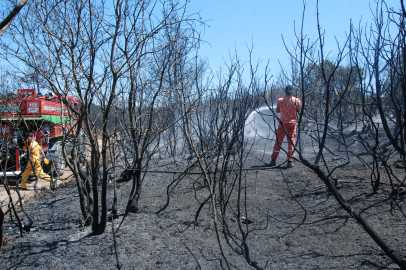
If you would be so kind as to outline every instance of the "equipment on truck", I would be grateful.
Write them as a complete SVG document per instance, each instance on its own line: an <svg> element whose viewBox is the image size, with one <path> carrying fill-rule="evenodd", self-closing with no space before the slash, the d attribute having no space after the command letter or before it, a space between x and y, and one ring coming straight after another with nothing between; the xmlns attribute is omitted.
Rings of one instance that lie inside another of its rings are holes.
<svg viewBox="0 0 406 270"><path fill-rule="evenodd" d="M68 112L61 101L57 96L50 93L38 96L35 89L18 89L18 99L0 100L0 145L1 149L0 176L19 176L25 167L28 160L27 156L26 141L28 132L35 132L36 141L41 145L43 150L47 157L51 161L48 165L42 164L44 172L48 174L61 175L65 169L65 161L62 151L62 135L72 135ZM80 105L80 100L73 96L67 96L67 101L74 107L78 109ZM68 154L72 148L72 144L68 141L65 145Z"/></svg>

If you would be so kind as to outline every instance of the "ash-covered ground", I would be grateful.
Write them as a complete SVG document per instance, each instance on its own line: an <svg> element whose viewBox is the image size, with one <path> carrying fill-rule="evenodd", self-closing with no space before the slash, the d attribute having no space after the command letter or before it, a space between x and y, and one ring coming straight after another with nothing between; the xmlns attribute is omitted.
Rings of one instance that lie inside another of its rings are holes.
<svg viewBox="0 0 406 270"><path fill-rule="evenodd" d="M161 173L148 173L144 183L139 212L129 214L116 234L117 260L113 238L112 227L117 228L122 219L131 186L130 182L117 184L119 218L109 222L106 231L101 235L93 235L90 227L84 227L80 211L75 182L71 180L56 191L42 190L38 201L26 206L27 211L34 221L31 231L20 238L18 229L8 217L4 225L6 242L1 254L0 269L116 269L118 263L121 269L225 269L226 265L221 255L215 232L212 209L209 202L203 209L195 225L194 219L201 202L209 193L195 174L182 180L170 193L170 204L161 214L155 213L166 204L167 185L173 181L175 174ZM246 216L252 223L242 225L250 231L247 241L251 259L266 269L398 269L355 221L352 217L341 208L316 175L297 161L294 168L254 169L245 171L244 179L246 198ZM390 186L387 178L383 177L380 190L373 195L369 171L359 160L352 157L351 164L335 172L338 188L346 200L365 217L372 227L396 250L404 257L406 253L406 241L404 234L406 227L405 218L389 198ZM245 166L246 170L269 161L273 142L257 141L250 151ZM222 236L222 243L231 266L237 269L250 269L243 256L231 250ZM149 170L175 171L187 165L187 155L178 156L177 167L169 160L162 159ZM333 153L326 152L325 162L330 165L344 164L346 154L338 152L333 140L329 140L328 148ZM230 214L227 220L231 230L238 231L237 223L234 216ZM112 205L113 187L110 183L108 204ZM351 150L361 152L363 147L354 145ZM285 161L285 155L281 154L278 160L279 165ZM398 198L397 204L404 205L406 198ZM401 176L405 169L393 167ZM309 157L314 155L310 147L305 154Z"/></svg>

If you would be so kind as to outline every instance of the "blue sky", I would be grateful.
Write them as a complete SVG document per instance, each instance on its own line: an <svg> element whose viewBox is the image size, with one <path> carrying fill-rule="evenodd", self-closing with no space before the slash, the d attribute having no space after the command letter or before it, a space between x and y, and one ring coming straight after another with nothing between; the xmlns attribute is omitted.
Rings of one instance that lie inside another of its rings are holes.
<svg viewBox="0 0 406 270"><path fill-rule="evenodd" d="M281 36L283 35L288 46L292 48L291 43L295 41L294 36L294 23L299 31L303 10L303 0L297 0L249 0L191 0L188 6L189 13L199 12L203 20L207 21L208 27L202 30L204 40L210 44L201 45L200 55L208 60L211 68L215 73L219 71L219 67L224 65L224 60L229 63L229 53L233 54L237 50L240 60L248 60L248 53L247 46L254 44L253 57L255 63L260 60L264 63L270 60L271 74L275 75L280 71L278 59L284 67L288 67L288 55L285 50ZM362 25L374 22L370 7L375 10L376 2L367 0L319 0L320 21L325 33L326 51L336 52L335 36L339 42L344 42L346 34L349 30L350 18L357 27L361 19ZM304 31L310 38L317 38L316 0L308 0L306 4ZM387 0L387 4L398 9L400 5L399 0ZM265 64L261 66L262 72Z"/></svg>

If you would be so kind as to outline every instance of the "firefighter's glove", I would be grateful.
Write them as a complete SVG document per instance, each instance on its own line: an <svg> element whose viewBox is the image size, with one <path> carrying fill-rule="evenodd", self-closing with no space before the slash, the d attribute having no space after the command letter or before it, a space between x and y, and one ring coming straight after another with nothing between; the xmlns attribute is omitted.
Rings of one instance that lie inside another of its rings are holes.
<svg viewBox="0 0 406 270"><path fill-rule="evenodd" d="M44 164L48 165L49 164L49 160L45 158L44 159Z"/></svg>

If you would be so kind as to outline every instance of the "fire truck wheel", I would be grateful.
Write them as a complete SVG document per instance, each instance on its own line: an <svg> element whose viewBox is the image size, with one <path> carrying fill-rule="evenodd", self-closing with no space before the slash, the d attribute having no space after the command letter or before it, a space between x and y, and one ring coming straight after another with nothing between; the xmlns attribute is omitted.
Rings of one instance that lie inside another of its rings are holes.
<svg viewBox="0 0 406 270"><path fill-rule="evenodd" d="M58 147L56 151L52 153L50 157L46 158L50 161L48 165L42 164L43 171L47 174L51 175L55 177L63 175L65 168L66 167L64 158L62 152L62 148Z"/></svg>
<svg viewBox="0 0 406 270"><path fill-rule="evenodd" d="M54 158L54 167L53 176L62 176L65 170L66 165L65 164L65 160L63 156L62 149L60 146L56 152L56 156Z"/></svg>

